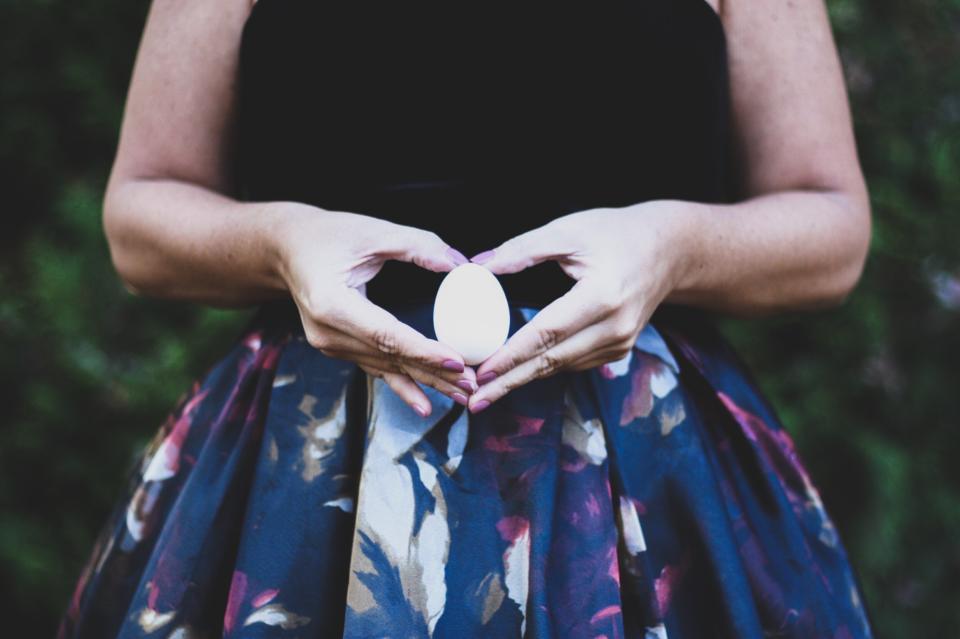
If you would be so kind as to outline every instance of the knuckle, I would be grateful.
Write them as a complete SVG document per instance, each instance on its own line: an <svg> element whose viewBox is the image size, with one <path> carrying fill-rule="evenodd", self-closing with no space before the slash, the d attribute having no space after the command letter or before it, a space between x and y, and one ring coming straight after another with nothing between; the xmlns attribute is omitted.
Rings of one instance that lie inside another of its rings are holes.
<svg viewBox="0 0 960 639"><path fill-rule="evenodd" d="M548 352L542 355L539 360L537 370L537 375L540 377L549 376L559 371L563 365L563 360L555 354Z"/></svg>
<svg viewBox="0 0 960 639"><path fill-rule="evenodd" d="M634 329L633 323L627 320L627 318L618 318L614 325L613 336L618 343L624 343L632 340Z"/></svg>
<svg viewBox="0 0 960 639"><path fill-rule="evenodd" d="M551 327L544 327L539 330L538 335L538 344L541 351L548 351L554 347L559 342L561 335L560 331Z"/></svg>
<svg viewBox="0 0 960 639"><path fill-rule="evenodd" d="M621 309L623 304L624 299L623 296L618 293L608 293L605 297L603 306L607 313L615 313Z"/></svg>
<svg viewBox="0 0 960 639"><path fill-rule="evenodd" d="M310 346L316 349L320 349L326 347L326 344L323 340L323 335L311 327L306 327L304 332L306 340Z"/></svg>
<svg viewBox="0 0 960 639"><path fill-rule="evenodd" d="M397 374L407 374L405 370L398 366L397 362L388 359L379 363L379 366L386 372Z"/></svg>
<svg viewBox="0 0 960 639"><path fill-rule="evenodd" d="M623 300L623 296L617 287L611 285L606 285L599 293L597 300L598 309L603 313L607 314L615 312L622 307Z"/></svg>
<svg viewBox="0 0 960 639"><path fill-rule="evenodd" d="M307 316L314 321L321 321L325 319L329 316L331 311L328 296L320 294L316 291L312 291L306 294L303 302Z"/></svg>
<svg viewBox="0 0 960 639"><path fill-rule="evenodd" d="M627 357L631 351L632 348L632 344L621 344L613 354L615 359L613 361L621 360Z"/></svg>
<svg viewBox="0 0 960 639"><path fill-rule="evenodd" d="M375 331L372 337L376 348L392 359L396 359L400 353L400 345L399 340L394 332L386 328L382 328Z"/></svg>
<svg viewBox="0 0 960 639"><path fill-rule="evenodd" d="M329 350L332 344L328 335L319 331L314 331L312 339L310 343L315 348L322 351Z"/></svg>

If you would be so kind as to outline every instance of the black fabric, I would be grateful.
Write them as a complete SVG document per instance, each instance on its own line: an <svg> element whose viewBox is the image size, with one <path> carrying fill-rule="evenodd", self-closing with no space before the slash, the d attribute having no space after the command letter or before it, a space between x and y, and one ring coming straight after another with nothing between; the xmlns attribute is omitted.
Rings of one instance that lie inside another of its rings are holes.
<svg viewBox="0 0 960 639"><path fill-rule="evenodd" d="M244 29L241 50L236 168L241 200L296 200L324 208L367 214L434 231L468 257L566 213L597 207L618 207L663 198L718 202L730 201L729 144L729 94L724 31L717 14L702 0L611 0L527 2L257 0ZM443 275L391 260L367 286L368 298L384 305L432 299ZM500 278L511 300L541 307L567 290L574 283L554 261Z"/></svg>

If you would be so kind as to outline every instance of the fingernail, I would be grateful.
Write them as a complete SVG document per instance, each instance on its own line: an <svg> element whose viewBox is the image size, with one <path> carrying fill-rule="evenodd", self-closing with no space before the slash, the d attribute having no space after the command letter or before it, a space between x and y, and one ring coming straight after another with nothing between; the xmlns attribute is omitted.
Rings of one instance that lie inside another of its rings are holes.
<svg viewBox="0 0 960 639"><path fill-rule="evenodd" d="M427 413L426 409L422 406L418 404L417 404L413 406L414 410L422 417L426 417Z"/></svg>
<svg viewBox="0 0 960 639"><path fill-rule="evenodd" d="M476 413L482 411L490 405L489 401L484 399L477 402L471 410L472 413Z"/></svg>
<svg viewBox="0 0 960 639"><path fill-rule="evenodd" d="M464 372L464 367L463 363L450 359L446 359L442 364L443 368L457 372Z"/></svg>
<svg viewBox="0 0 960 639"><path fill-rule="evenodd" d="M454 392L452 395L453 399L459 403L465 406L468 404L468 400L463 394Z"/></svg>
<svg viewBox="0 0 960 639"><path fill-rule="evenodd" d="M484 384L494 379L498 375L496 371L488 371L477 377L478 384Z"/></svg>
<svg viewBox="0 0 960 639"><path fill-rule="evenodd" d="M448 247L446 251L447 256L456 264L458 265L466 263L469 261L467 257L464 254L452 247Z"/></svg>
<svg viewBox="0 0 960 639"><path fill-rule="evenodd" d="M471 393L475 391L476 389L471 381L467 379L461 379L456 382L457 386Z"/></svg>
<svg viewBox="0 0 960 639"><path fill-rule="evenodd" d="M495 251L492 249L480 253L470 258L470 261L477 263L483 263L491 259L494 255Z"/></svg>

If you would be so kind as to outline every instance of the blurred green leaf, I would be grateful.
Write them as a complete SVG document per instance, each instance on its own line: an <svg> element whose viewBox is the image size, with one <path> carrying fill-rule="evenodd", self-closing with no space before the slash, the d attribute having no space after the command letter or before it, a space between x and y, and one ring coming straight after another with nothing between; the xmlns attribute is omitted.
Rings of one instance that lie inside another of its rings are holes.
<svg viewBox="0 0 960 639"><path fill-rule="evenodd" d="M39 636L50 636L98 531L123 486L129 466L189 384L221 356L250 313L133 297L124 290L112 269L101 223L102 193L115 148L124 99L148 3L107 0L74 2L8 0L0 5L0 106L0 148L7 224L0 239L0 374L7 414L0 435L0 608ZM950 306L936 288L960 273L960 1L831 0L827 3L850 92L858 146L875 213L871 253L860 286L842 307L825 312L748 321L723 321L721 328L747 362L799 448L863 582L867 604L882 637L953 637L960 626L960 542L954 532L960 521L960 394L956 390L960 357L960 308Z"/></svg>

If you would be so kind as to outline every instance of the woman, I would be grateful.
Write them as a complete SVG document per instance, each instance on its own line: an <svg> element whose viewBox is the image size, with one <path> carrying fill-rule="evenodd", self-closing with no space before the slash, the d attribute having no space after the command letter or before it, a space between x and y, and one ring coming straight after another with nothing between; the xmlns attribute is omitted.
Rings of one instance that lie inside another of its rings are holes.
<svg viewBox="0 0 960 639"><path fill-rule="evenodd" d="M718 637L870 637L870 627L846 552L783 426L743 364L712 324L716 312L742 317L839 305L861 277L871 233L868 197L857 158L842 75L822 1L771 3L754 0L606 0L588 3L330 3L313 0L153 0L137 57L103 212L112 259L127 288L137 294L234 307L261 307L232 349L183 395L131 474L128 490L101 534L61 623L60 637ZM508 294L512 324L507 343L475 369L432 333L431 304L439 280L467 256L498 275Z"/></svg>

